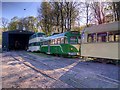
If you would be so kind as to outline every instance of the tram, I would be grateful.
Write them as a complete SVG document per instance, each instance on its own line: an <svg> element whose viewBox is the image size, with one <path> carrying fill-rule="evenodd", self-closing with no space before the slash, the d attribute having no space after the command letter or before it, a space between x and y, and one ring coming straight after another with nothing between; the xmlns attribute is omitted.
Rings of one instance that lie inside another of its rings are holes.
<svg viewBox="0 0 120 90"><path fill-rule="evenodd" d="M52 54L66 56L72 56L81 55L79 54L80 50L80 33L76 31L67 31L69 32L65 32L60 34L56 34L43 39L43 40L40 41L40 52L43 52L48 54Z"/></svg>
<svg viewBox="0 0 120 90"><path fill-rule="evenodd" d="M119 29L120 22L114 22L112 23L97 25L85 28L82 33L81 38L81 43L82 41L81 48L81 56L85 57L89 57L100 58L107 59L120 60L119 50L120 42L119 44L120 40L120 27Z"/></svg>
<svg viewBox="0 0 120 90"><path fill-rule="evenodd" d="M38 50L38 53L40 49L38 48L40 48L39 44L41 40L42 39L46 37L44 33L39 32L37 33L36 33L31 36L30 35L29 41L28 50L26 51L37 52Z"/></svg>

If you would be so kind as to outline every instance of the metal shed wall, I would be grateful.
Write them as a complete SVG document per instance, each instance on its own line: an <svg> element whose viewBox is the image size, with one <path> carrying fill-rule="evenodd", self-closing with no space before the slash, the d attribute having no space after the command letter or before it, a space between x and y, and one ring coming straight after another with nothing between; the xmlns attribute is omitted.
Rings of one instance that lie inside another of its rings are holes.
<svg viewBox="0 0 120 90"><path fill-rule="evenodd" d="M9 47L8 43L9 45L8 38L8 32L3 32L2 35L2 50L4 51L8 51L8 45Z"/></svg>
<svg viewBox="0 0 120 90"><path fill-rule="evenodd" d="M13 48L15 48L15 45L14 46L12 46L12 49L11 49L11 45L13 44L14 41L14 44L15 44L15 40L17 40L18 39L18 41L20 41L21 42L22 41L23 43L22 43L23 45L22 46L25 45L25 41L24 40L27 40L27 43L30 35L30 36L34 34L34 32L30 32L30 31L23 31L23 30L14 30L14 31L7 31L2 33L2 49L3 51L9 51L9 50L13 50ZM19 35L20 37L18 37ZM16 39L16 38L18 38ZM21 36L20 35L21 35ZM22 38L22 39L21 38ZM21 41L20 40L21 40ZM11 43L12 43L12 44Z"/></svg>

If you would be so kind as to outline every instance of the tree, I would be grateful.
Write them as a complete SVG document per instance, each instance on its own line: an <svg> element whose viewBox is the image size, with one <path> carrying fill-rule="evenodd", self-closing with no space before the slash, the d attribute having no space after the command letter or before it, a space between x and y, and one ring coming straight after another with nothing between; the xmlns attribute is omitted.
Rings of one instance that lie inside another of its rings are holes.
<svg viewBox="0 0 120 90"><path fill-rule="evenodd" d="M6 31L7 29L8 21L9 20L3 17L0 19L2 19L2 23L3 31Z"/></svg>
<svg viewBox="0 0 120 90"><path fill-rule="evenodd" d="M52 7L52 9L53 15L52 13L53 17L53 27L55 27L55 30L58 32L60 32L60 6L59 2L52 2L54 3L50 3Z"/></svg>
<svg viewBox="0 0 120 90"><path fill-rule="evenodd" d="M83 22L84 22L84 23L86 26L87 28L91 22L92 24L92 22L94 18L91 5L93 4L89 2L81 2L80 5L80 12L79 10L80 15L78 20ZM81 20L79 20L79 19L80 19Z"/></svg>
<svg viewBox="0 0 120 90"><path fill-rule="evenodd" d="M105 17L104 10L103 3L99 2L93 2L92 7L95 19L96 19L98 24L106 23L105 22Z"/></svg>
<svg viewBox="0 0 120 90"><path fill-rule="evenodd" d="M10 22L8 27L10 31L11 30L16 30L17 28L18 22Z"/></svg>
<svg viewBox="0 0 120 90"><path fill-rule="evenodd" d="M118 2L113 2L113 9L114 13L115 21L120 21L120 1Z"/></svg>
<svg viewBox="0 0 120 90"><path fill-rule="evenodd" d="M14 30L18 29L18 26L19 18L16 16L12 18L8 26L9 30Z"/></svg>
<svg viewBox="0 0 120 90"><path fill-rule="evenodd" d="M70 31L72 27L73 24L74 26L77 16L78 18L79 12L79 3L77 2L67 2L63 3L64 2L61 3L63 7L61 11L61 16L62 14L61 19L63 18L64 19L60 21L62 21L61 24L63 24L63 30L65 30L61 32Z"/></svg>
<svg viewBox="0 0 120 90"><path fill-rule="evenodd" d="M38 31L37 24L37 19L35 17L31 16L23 18L14 17L12 18L10 23L9 24L9 28L10 30L14 30L18 29L19 30L23 30L23 29L31 31L36 32Z"/></svg>
<svg viewBox="0 0 120 90"><path fill-rule="evenodd" d="M21 18L21 23L22 21L24 28L25 26L25 30L34 31L36 31L37 19L35 17L31 16L27 17L26 17L22 19Z"/></svg>
<svg viewBox="0 0 120 90"><path fill-rule="evenodd" d="M52 23L53 19L52 21L53 17L53 13L52 12L50 3L46 2L42 2L41 5L40 9L39 7L38 10L38 14L39 24L41 27L43 31L46 35L50 35L52 30L52 25L53 27Z"/></svg>
<svg viewBox="0 0 120 90"><path fill-rule="evenodd" d="M79 4L80 3L74 2L65 2L64 0L61 2L43 2L38 10L39 16L38 14L39 24L44 32L47 33L49 32L49 34L53 32L60 33L67 31L70 31L72 27L72 25L74 25L76 19L79 13L79 8L78 10Z"/></svg>

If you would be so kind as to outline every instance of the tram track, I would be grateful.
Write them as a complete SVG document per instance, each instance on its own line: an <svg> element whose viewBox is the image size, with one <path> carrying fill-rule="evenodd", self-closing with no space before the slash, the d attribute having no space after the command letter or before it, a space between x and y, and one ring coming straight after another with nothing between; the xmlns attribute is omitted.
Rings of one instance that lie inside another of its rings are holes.
<svg viewBox="0 0 120 90"><path fill-rule="evenodd" d="M28 67L29 67L34 70L38 72L44 76L50 78L54 80L59 81L64 83L64 82L60 80L49 75L45 73L44 72L44 71L37 68L31 65L25 61L23 59L22 63ZM10 55L11 57L18 61L22 61L16 58L12 55ZM80 84L84 89L85 87L88 88L87 86ZM65 84L67 84L73 87L74 88L78 88L74 86L67 83ZM23 57L25 55L21 55L19 54L17 55ZM30 58L24 57L25 58L29 59ZM31 59L33 61L37 61L32 59ZM76 81L72 80L73 81L77 83ZM41 63L41 62L40 61L40 63Z"/></svg>
<svg viewBox="0 0 120 90"><path fill-rule="evenodd" d="M41 70L33 66L29 63L23 59L24 60L19 59L14 57L14 55L10 55L11 57L18 61L22 61L22 63L28 67L29 67L34 70L38 72L43 75L43 76L48 77L54 80L58 80L57 81L59 80L45 73L44 70ZM116 84L120 83L120 81L112 79L112 78L107 77L103 75L98 74L96 75L100 78L97 79L104 81L118 85ZM31 58L26 56L28 55L32 57L34 57L32 55L24 53L20 54L20 53L15 54L23 58L29 59L35 62L36 63L43 64L50 68L52 67L49 67L49 65L39 61ZM85 86L81 84L83 87L88 87L86 86ZM75 88L77 87L71 86ZM61 81L61 80L60 79L60 81ZM68 83L68 85L69 85L69 84Z"/></svg>
<svg viewBox="0 0 120 90"><path fill-rule="evenodd" d="M96 74L100 79L104 79L110 82L119 83L120 83L120 81L110 78L106 76L100 74ZM51 69L52 69L48 64L41 62L37 60L33 59L30 58L25 56L25 54L28 55L30 55L25 53L23 56L23 54L21 55L20 56L31 60L37 62L38 62L47 66Z"/></svg>
<svg viewBox="0 0 120 90"><path fill-rule="evenodd" d="M51 76L44 73L45 72L41 70L36 68L25 61L23 59L22 63L26 66L32 69L46 77L53 79L53 80L62 82L62 81L52 77ZM10 55L11 57L18 61L22 61L16 58L12 55ZM71 86L74 88L77 88L73 86ZM88 86L83 86L86 87ZM21 56L22 56L22 55L21 54ZM34 59L34 61L35 61L35 60ZM64 83L64 82L63 81L63 83ZM67 84L67 83L66 82L66 84ZM68 83L68 85L69 85L69 84Z"/></svg>
<svg viewBox="0 0 120 90"><path fill-rule="evenodd" d="M100 74L96 74L99 78L101 80L105 81L106 78L106 81L111 82L115 83L113 84L120 83L120 81L110 78L106 76ZM36 59L35 61L37 61ZM48 66L48 65L47 64L47 66Z"/></svg>
<svg viewBox="0 0 120 90"><path fill-rule="evenodd" d="M57 80L53 78L43 72L43 71L36 68L30 64L25 61L22 61L22 63L27 66L38 72L44 76L51 78L55 80ZM14 57L15 56L10 55L11 57L18 61L21 61L21 60Z"/></svg>

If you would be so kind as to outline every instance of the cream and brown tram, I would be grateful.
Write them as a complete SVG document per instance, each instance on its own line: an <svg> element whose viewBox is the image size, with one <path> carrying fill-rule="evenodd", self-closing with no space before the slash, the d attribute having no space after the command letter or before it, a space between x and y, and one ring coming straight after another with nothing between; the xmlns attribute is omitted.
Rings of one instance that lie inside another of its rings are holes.
<svg viewBox="0 0 120 90"><path fill-rule="evenodd" d="M119 51L120 49L120 25L119 27L120 23L120 22L115 22L111 23L98 25L96 25L89 27L85 28L82 33L82 37L81 40L82 38L81 51L81 56L86 57L102 58L105 59L111 59L115 61L115 60L119 61L120 59Z"/></svg>

